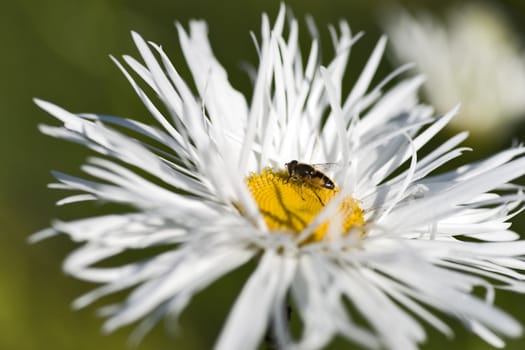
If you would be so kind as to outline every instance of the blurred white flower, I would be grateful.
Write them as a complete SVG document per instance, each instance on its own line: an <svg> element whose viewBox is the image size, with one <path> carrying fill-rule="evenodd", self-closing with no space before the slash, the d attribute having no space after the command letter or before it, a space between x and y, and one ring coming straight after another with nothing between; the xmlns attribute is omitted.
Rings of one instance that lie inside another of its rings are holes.
<svg viewBox="0 0 525 350"><path fill-rule="evenodd" d="M396 71L377 86L370 86L387 41L381 37L349 95L342 97L342 81L351 49L360 36L352 36L346 21L331 29L336 57L321 67L318 41L314 38L304 65L298 43L298 22L290 18L285 35L285 12L282 8L272 28L267 17L263 16L262 37L257 45L259 62L250 103L228 83L227 74L212 53L203 21L191 21L188 31L177 25L181 46L198 91L196 96L181 78L160 47L132 34L144 64L126 55L118 65L156 121L154 126L127 119L102 115L73 114L40 99L35 103L64 123L60 127L41 126L43 133L84 145L101 155L82 167L91 180L56 172L57 188L80 192L59 202L63 204L89 200L122 204L133 211L64 222L60 221L32 237L33 242L62 232L83 245L66 258L64 269L77 278L104 284L76 300L74 305L81 308L109 294L130 289L130 294L123 303L104 308L107 332L142 319L137 331L139 337L164 316L178 317L194 295L224 275L253 259L258 263L232 307L215 347L219 349L255 349L269 330L279 348L310 349L325 347L336 334L368 348L414 349L427 338L421 320L448 336L454 332L438 316L446 314L459 318L467 327L493 345L503 345L499 336L517 337L523 330L518 322L494 306L495 286L518 292L525 292L524 276L518 270L525 268L525 245L510 228L509 218L523 208L521 187L507 183L525 173L525 147L512 148L479 162L437 175L429 174L462 153L465 133L456 135L420 159L418 151L451 121L458 109L434 118L430 107L417 103L417 90L424 79L417 77L394 84L390 81L404 69ZM105 260L134 249L165 247L152 257L120 266L107 267L123 260ZM325 174L301 164L289 176L283 164L294 159L307 163L338 163L335 172ZM289 332L286 309L292 306L292 317L301 319L302 331L296 338ZM480 286L485 292L482 297L470 293ZM153 92L150 99L140 83Z"/></svg>
<svg viewBox="0 0 525 350"><path fill-rule="evenodd" d="M525 119L525 53L504 15L497 9L476 2L455 7L449 12L446 22L421 12L416 18L401 10L396 10L389 14L386 27L397 60L401 62L414 62L427 79L423 89L428 99L436 108L438 112L446 111L461 101L461 114L451 122L451 126L461 130L468 129L476 137L483 137L485 142L502 139L516 122Z"/></svg>

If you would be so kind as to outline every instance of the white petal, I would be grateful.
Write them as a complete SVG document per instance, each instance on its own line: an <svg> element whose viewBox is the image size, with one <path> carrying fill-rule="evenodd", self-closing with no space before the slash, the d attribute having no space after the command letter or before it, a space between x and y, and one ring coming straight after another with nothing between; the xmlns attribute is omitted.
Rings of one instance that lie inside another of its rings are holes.
<svg viewBox="0 0 525 350"><path fill-rule="evenodd" d="M179 297L187 298L187 293L193 294L205 287L218 278L241 265L251 258L253 252L244 250L224 249L218 249L207 251L205 255L200 252L194 252L190 250L184 256L164 275L150 281L138 288L132 293L123 307L118 309L104 325L105 331L110 331L143 317L165 301Z"/></svg>
<svg viewBox="0 0 525 350"><path fill-rule="evenodd" d="M217 343L214 348L218 350L225 349L231 350L242 349L255 349L258 345L264 334L267 329L273 302L281 290L288 288L294 273L296 262L292 259L283 258L268 250L262 257L257 268L250 277L234 305L221 333Z"/></svg>

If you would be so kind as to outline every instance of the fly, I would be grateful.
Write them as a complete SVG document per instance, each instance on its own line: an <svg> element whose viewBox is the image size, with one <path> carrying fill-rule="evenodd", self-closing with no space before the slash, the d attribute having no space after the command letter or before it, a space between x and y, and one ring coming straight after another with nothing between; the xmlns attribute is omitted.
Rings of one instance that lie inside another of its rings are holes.
<svg viewBox="0 0 525 350"><path fill-rule="evenodd" d="M334 189L335 185L333 181L326 175L322 172L320 170L316 169L314 165L305 163L301 163L296 160L293 160L285 164L289 174L288 181L291 177L294 181L301 183L301 196L304 201L304 198L302 193L304 184L308 184L312 189L322 204L324 204L319 196L315 190L315 188L319 188Z"/></svg>

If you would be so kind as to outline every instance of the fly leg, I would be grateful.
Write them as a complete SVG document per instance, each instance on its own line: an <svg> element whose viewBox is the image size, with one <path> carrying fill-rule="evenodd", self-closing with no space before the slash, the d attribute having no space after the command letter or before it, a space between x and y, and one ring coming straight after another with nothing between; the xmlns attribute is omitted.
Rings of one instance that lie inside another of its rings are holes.
<svg viewBox="0 0 525 350"><path fill-rule="evenodd" d="M314 193L321 204L323 206L325 206L324 202L322 200L317 192L312 188L313 189L311 189L313 193Z"/></svg>
<svg viewBox="0 0 525 350"><path fill-rule="evenodd" d="M315 189L309 186L309 188L315 195L321 204L322 206L326 206L325 205L323 201ZM303 200L303 201L305 200L303 192L304 190L305 182L302 182L301 185L301 189L300 191L301 197Z"/></svg>

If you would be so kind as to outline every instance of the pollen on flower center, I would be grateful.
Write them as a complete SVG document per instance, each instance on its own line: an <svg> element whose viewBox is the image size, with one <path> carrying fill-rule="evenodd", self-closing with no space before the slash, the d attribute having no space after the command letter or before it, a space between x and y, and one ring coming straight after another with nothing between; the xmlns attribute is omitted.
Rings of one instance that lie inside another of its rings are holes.
<svg viewBox="0 0 525 350"><path fill-rule="evenodd" d="M298 235L308 226L339 191L337 187L329 189L296 179L291 179L287 172L283 170L275 171L270 168L266 168L259 174L252 174L246 178L246 182L259 208L268 227L272 231L287 232ZM343 235L355 230L363 235L363 212L355 198L348 197L341 202L338 213L341 219L337 221L342 226L336 230ZM328 220L317 227L312 234L304 243L310 243L325 239L330 225L337 220Z"/></svg>

